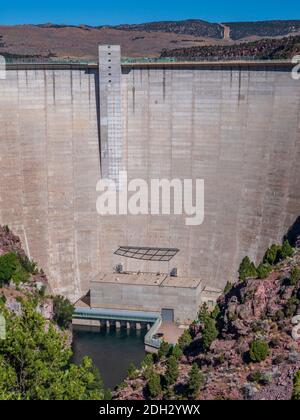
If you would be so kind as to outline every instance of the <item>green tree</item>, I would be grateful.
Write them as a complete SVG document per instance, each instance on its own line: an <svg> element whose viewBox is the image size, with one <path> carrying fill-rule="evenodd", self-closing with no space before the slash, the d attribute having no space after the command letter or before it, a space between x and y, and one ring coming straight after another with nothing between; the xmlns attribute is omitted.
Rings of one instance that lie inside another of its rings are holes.
<svg viewBox="0 0 300 420"><path fill-rule="evenodd" d="M216 320L219 316L221 314L221 310L218 304L217 304L211 314L211 317Z"/></svg>
<svg viewBox="0 0 300 420"><path fill-rule="evenodd" d="M298 267L294 267L291 271L290 280L290 285L295 286L297 285L300 280L300 269Z"/></svg>
<svg viewBox="0 0 300 420"><path fill-rule="evenodd" d="M62 328L64 329L68 328L70 324L72 321L72 317L75 309L74 307L68 299L62 296L55 296L54 299L54 319L57 324Z"/></svg>
<svg viewBox="0 0 300 420"><path fill-rule="evenodd" d="M137 368L134 363L130 363L129 367L127 371L127 376L128 374L129 379L135 379L137 374L138 369Z"/></svg>
<svg viewBox="0 0 300 420"><path fill-rule="evenodd" d="M147 369L147 368L152 366L154 362L153 358L153 354L152 353L148 353L145 357L141 364L141 366L143 369Z"/></svg>
<svg viewBox="0 0 300 420"><path fill-rule="evenodd" d="M204 327L202 333L202 341L204 350L209 351L210 347L213 342L218 336L218 331L216 327L216 323L214 319L210 318L207 318L204 323Z"/></svg>
<svg viewBox="0 0 300 420"><path fill-rule="evenodd" d="M290 257L294 254L294 250L292 246L290 244L288 240L286 240L283 245L280 251L280 258L283 260Z"/></svg>
<svg viewBox="0 0 300 420"><path fill-rule="evenodd" d="M294 378L294 382L293 391L292 400L300 400L300 370L298 371L297 371Z"/></svg>
<svg viewBox="0 0 300 420"><path fill-rule="evenodd" d="M267 263L262 263L258 266L257 270L257 274L259 279L266 279L270 273L271 271L271 266Z"/></svg>
<svg viewBox="0 0 300 420"><path fill-rule="evenodd" d="M207 304L205 302L201 307L199 311L198 317L201 322L203 322L207 319L211 317L211 312L210 312Z"/></svg>
<svg viewBox="0 0 300 420"><path fill-rule="evenodd" d="M178 360L173 356L172 356L168 358L167 362L167 366L165 374L165 379L168 386L175 384L175 383L177 380L179 375L179 371Z"/></svg>
<svg viewBox="0 0 300 420"><path fill-rule="evenodd" d="M163 341L158 351L158 358L161 359L167 357L169 354L171 349L171 345L168 343L164 341Z"/></svg>
<svg viewBox="0 0 300 420"><path fill-rule="evenodd" d="M19 262L17 254L13 253L8 253L1 256L0 257L0 286L2 283L2 285L7 283L11 280L13 275L15 271L18 266Z"/></svg>
<svg viewBox="0 0 300 420"><path fill-rule="evenodd" d="M147 385L148 392L151 398L155 398L161 395L162 391L160 375L155 372L152 369L152 372L150 373Z"/></svg>
<svg viewBox="0 0 300 420"><path fill-rule="evenodd" d="M256 269L254 263L250 261L249 257L247 255L242 261L239 268L239 279L242 281L246 280L248 278L255 278L257 275Z"/></svg>
<svg viewBox="0 0 300 420"><path fill-rule="evenodd" d="M183 351L182 350L178 344L177 344L173 347L172 352L172 356L174 356L177 360L181 358L183 354Z"/></svg>
<svg viewBox="0 0 300 420"><path fill-rule="evenodd" d="M249 353L251 361L257 363L264 361L268 357L269 353L269 347L268 343L263 340L255 340L251 343Z"/></svg>
<svg viewBox="0 0 300 420"><path fill-rule="evenodd" d="M181 336L178 341L178 344L181 350L183 351L193 342L192 337L189 331L190 330L185 330L183 334Z"/></svg>
<svg viewBox="0 0 300 420"><path fill-rule="evenodd" d="M194 398L192 399L197 399L199 392L200 388L203 386L204 382L204 376L200 369L199 369L197 364L195 362L192 367L189 373L188 378L188 386L189 394Z"/></svg>
<svg viewBox="0 0 300 420"><path fill-rule="evenodd" d="M90 358L84 358L81 365L77 366L71 363L72 352L68 345L67 335L58 330L53 323L45 320L41 315L36 312L36 301L26 301L22 300L22 312L19 316L6 310L5 314L7 325L7 333L6 340L0 340L0 399L5 400L99 400L103 399L104 394L102 381Z"/></svg>
<svg viewBox="0 0 300 420"><path fill-rule="evenodd" d="M273 265L277 262L279 257L279 253L281 249L281 246L279 245L274 244L266 251L263 262L268 264Z"/></svg>
<svg viewBox="0 0 300 420"><path fill-rule="evenodd" d="M232 288L233 288L233 284L231 282L227 282L227 283L224 290L224 294L226 295L231 292Z"/></svg>

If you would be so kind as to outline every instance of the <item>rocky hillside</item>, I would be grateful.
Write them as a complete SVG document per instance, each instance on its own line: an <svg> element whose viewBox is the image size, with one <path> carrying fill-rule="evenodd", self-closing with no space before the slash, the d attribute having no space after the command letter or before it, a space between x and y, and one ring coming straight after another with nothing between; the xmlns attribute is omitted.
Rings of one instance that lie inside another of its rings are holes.
<svg viewBox="0 0 300 420"><path fill-rule="evenodd" d="M280 37L300 33L300 20L276 20L272 21L268 21L246 22L237 22L225 23L230 29L230 36L232 40L240 40L245 38L254 37Z"/></svg>
<svg viewBox="0 0 300 420"><path fill-rule="evenodd" d="M296 374L300 368L300 250L295 251L293 256L275 263L276 254L279 248L274 246L267 253L264 263L260 265L257 272L260 278L248 278L234 285L228 284L224 293L218 302L218 306L211 315L205 307L200 310L199 319L191 327L178 347L172 350L164 345L158 357L147 356L142 368L131 372L129 377L114 395L118 399L188 399L213 400L217 399L250 400L287 400L300 398L300 374ZM242 279L247 275L244 262L240 272ZM267 268L267 261L273 262L273 267L264 271L263 267Z"/></svg>
<svg viewBox="0 0 300 420"><path fill-rule="evenodd" d="M295 36L278 39L265 39L253 42L229 45L217 46L200 46L188 48L178 48L170 50L164 50L161 55L161 57L172 57L184 59L201 60L214 59L225 60L250 59L288 59L300 53L300 36Z"/></svg>
<svg viewBox="0 0 300 420"><path fill-rule="evenodd" d="M201 20L193 19L178 21L167 21L146 23L142 24L128 25L122 25L115 27L116 29L134 31L159 32L164 32L180 34L187 35L191 35L199 37L204 37L209 38L222 39L224 35L224 28L220 25L216 23L212 23Z"/></svg>

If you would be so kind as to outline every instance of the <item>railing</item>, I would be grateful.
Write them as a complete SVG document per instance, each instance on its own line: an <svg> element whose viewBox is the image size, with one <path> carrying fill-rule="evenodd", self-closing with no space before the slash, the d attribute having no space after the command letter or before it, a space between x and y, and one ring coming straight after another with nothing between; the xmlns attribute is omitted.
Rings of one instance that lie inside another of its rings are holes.
<svg viewBox="0 0 300 420"><path fill-rule="evenodd" d="M153 348L159 349L162 343L162 340L158 338L154 338L154 337L158 332L160 328L162 323L162 319L160 315L159 317L156 321L152 327L148 332L145 337L144 341L145 345L149 346Z"/></svg>
<svg viewBox="0 0 300 420"><path fill-rule="evenodd" d="M122 65L154 64L191 63L195 63L199 62L203 63L208 62L208 63L239 62L250 62L264 63L262 62L271 63L291 63L291 59L269 59L253 57L228 57L224 58L220 57L176 57L154 58L123 58L121 62ZM95 66L99 63L94 59L89 60L73 59L57 59L34 57L5 57L6 63L9 65L48 65L91 65Z"/></svg>
<svg viewBox="0 0 300 420"><path fill-rule="evenodd" d="M160 316L160 314L158 313L134 311L119 310L95 308L76 308L73 317L74 318L84 319L101 320L127 321L149 323L155 323Z"/></svg>

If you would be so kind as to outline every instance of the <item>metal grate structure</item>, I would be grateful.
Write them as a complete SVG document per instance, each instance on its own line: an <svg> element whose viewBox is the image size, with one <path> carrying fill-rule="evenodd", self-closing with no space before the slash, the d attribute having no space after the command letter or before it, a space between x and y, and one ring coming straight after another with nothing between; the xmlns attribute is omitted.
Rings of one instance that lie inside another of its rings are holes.
<svg viewBox="0 0 300 420"><path fill-rule="evenodd" d="M167 262L171 261L174 256L179 252L179 249L173 248L160 248L144 247L140 247L120 246L115 254L123 257L147 261L158 261Z"/></svg>

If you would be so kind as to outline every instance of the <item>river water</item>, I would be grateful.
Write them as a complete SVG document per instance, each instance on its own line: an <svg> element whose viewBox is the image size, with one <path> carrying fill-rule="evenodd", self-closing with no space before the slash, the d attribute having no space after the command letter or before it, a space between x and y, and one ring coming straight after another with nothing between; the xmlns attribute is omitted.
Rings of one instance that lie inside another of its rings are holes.
<svg viewBox="0 0 300 420"><path fill-rule="evenodd" d="M126 376L127 370L131 362L139 365L145 356L144 343L144 337L147 331L143 330L141 331L121 329L122 330L107 329L94 329L82 327L74 327L73 332L73 350L74 354L73 359L74 363L80 363L85 356L91 357L100 372L106 387L113 390L116 386L120 384Z"/></svg>

